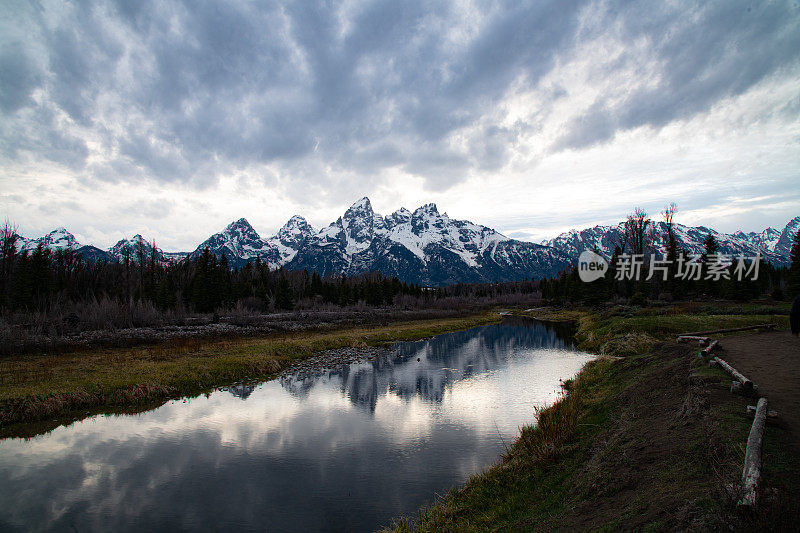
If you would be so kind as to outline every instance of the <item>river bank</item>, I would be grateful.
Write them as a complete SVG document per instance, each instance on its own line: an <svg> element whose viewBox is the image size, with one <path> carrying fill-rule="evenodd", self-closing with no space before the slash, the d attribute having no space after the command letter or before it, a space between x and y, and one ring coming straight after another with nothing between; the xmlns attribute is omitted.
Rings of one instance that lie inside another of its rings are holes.
<svg viewBox="0 0 800 533"><path fill-rule="evenodd" d="M578 326L576 337L579 348L602 355L587 365L574 382L567 383L564 398L538 413L538 425L525 427L497 464L421 511L416 519L401 518L391 525L391 531L432 531L640 529L727 529L740 530L789 528L798 518L798 506L793 496L800 488L797 476L800 460L792 451L790 431L779 425L769 428L764 450L764 487L777 488L754 516L738 516L728 486L738 486L741 478L744 448L751 422L745 413L748 400L731 394L729 375L708 368L707 361L697 357L697 347L677 344L671 336L681 332L775 322L782 329L789 327L782 307L760 309L753 306L710 313L680 307L649 309L617 307L601 311L536 309L524 314L547 320L573 320Z"/></svg>
<svg viewBox="0 0 800 533"><path fill-rule="evenodd" d="M427 338L437 334L497 322L503 317L497 312L483 311L466 317L395 321L387 324L350 325L324 330L282 332L269 335L212 339L172 339L165 342L121 348L115 347L76 350L64 353L21 354L0 359L0 436L37 434L66 421L98 413L149 409L169 399L206 392L214 388L242 381L262 381L274 377L290 365L326 350L350 347L383 346L397 341ZM39 423L25 428L30 421Z"/></svg>

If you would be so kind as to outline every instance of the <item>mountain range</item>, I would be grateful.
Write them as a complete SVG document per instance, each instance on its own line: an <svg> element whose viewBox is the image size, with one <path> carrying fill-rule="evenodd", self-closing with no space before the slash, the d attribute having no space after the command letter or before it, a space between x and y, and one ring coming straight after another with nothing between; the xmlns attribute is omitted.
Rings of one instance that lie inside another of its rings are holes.
<svg viewBox="0 0 800 533"><path fill-rule="evenodd" d="M624 224L569 231L539 244L509 238L490 228L472 222L452 219L445 213L440 213L435 204L426 204L412 212L402 207L387 217L375 213L367 197L355 202L339 219L317 231L302 216L294 216L273 236L263 239L245 218L238 219L204 241L193 252L164 252L156 247L156 257L162 261L196 257L206 249L218 257L225 255L231 267L240 267L258 258L272 268L305 269L323 274L333 273L351 275L375 271L409 282L431 285L480 282L508 281L552 276L574 263L583 250L596 250L609 258L621 237ZM693 253L702 253L705 235L714 234L720 245L720 253L753 256L760 251L765 260L780 265L788 264L792 238L800 228L800 217L795 217L781 230L768 228L761 232L725 234L709 228L674 225L678 246ZM149 258L152 245L140 235L121 240L108 250L81 244L63 227L37 239L20 238L19 249L31 251L40 244L51 249L70 248L90 260L122 261L126 256L135 262L141 254ZM662 222L655 222L655 253L663 254L666 225Z"/></svg>
<svg viewBox="0 0 800 533"><path fill-rule="evenodd" d="M793 238L800 229L800 217L795 217L781 230L769 227L759 233L738 231L732 234L726 234L704 226L691 227L675 223L673 228L678 248L692 253L701 254L704 250L704 241L707 235L712 234L719 244L719 253L735 256L743 255L750 258L760 252L764 260L775 265L788 265ZM608 258L613 254L615 246L621 242L624 231L624 222L614 226L597 226L581 230L571 230L561 234L554 239L541 241L543 245L555 248L575 258L585 250L596 251ZM666 256L666 244L667 226L665 222L654 222L652 226L655 234L653 250L659 256Z"/></svg>

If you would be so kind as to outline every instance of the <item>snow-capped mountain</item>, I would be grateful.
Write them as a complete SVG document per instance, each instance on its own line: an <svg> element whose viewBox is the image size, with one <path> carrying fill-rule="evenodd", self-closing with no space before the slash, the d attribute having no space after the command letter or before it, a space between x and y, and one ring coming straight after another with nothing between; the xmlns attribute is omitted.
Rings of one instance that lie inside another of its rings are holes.
<svg viewBox="0 0 800 533"><path fill-rule="evenodd" d="M127 257L129 261L138 262L141 256L146 260L150 258L154 246L139 234L137 234L131 239L122 239L109 249L108 254L113 258L111 260L124 261ZM157 260L162 261L164 258L161 250L157 246L155 249Z"/></svg>
<svg viewBox="0 0 800 533"><path fill-rule="evenodd" d="M305 269L323 274L333 273L351 275L375 271L414 283L437 284L515 280L554 274L566 266L571 259L559 252L537 244L512 240L489 228L464 221L450 219L447 214L440 214L435 204L424 205L412 213L403 208L385 217L374 212L370 200L365 197L355 203L338 219L320 231L315 231L303 217L294 216L272 237L263 240L245 219L238 220L202 243L191 255L196 256L206 248L218 257L224 253L231 266L240 266L258 257L272 268Z"/></svg>
<svg viewBox="0 0 800 533"><path fill-rule="evenodd" d="M675 236L679 248L692 253L702 253L704 249L704 240L708 234L714 235L719 244L719 252L725 254L750 257L760 252L765 260L777 265L785 265L789 263L789 254L793 237L800 228L800 217L796 217L781 231L774 228L768 228L759 233L754 232L746 233L740 231L732 234L727 234L702 226L692 227L674 223ZM541 244L555 248L575 258L584 250L595 250L607 257L612 256L615 246L621 243L625 223L614 226L598 226L581 230L570 230L551 240L545 240ZM656 254L663 256L666 252L667 225L663 222L655 222L653 226L655 231L653 250Z"/></svg>
<svg viewBox="0 0 800 533"><path fill-rule="evenodd" d="M558 251L537 244L513 240L489 228L466 221L450 219L447 214L440 214L435 204L425 205L412 212L402 208L386 217L375 213L368 198L362 198L348 209L343 216L306 241L295 256L286 266L290 269L306 269L324 273L343 273L349 275L375 271L412 282L436 285L460 282L483 282L515 280L554 274L566 266L571 259Z"/></svg>
<svg viewBox="0 0 800 533"><path fill-rule="evenodd" d="M220 232L213 235L200 244L190 257L197 257L207 248L211 254L220 257L224 254L232 266L238 266L239 262L245 263L250 260L254 260L258 257L264 258L271 257L273 251L259 235L246 219L242 218L231 223Z"/></svg>
<svg viewBox="0 0 800 533"><path fill-rule="evenodd" d="M35 239L30 239L20 238L20 251L26 250L30 253L34 251L40 244L44 247L52 250L59 249L78 249L80 245L72 234L63 227L59 227L42 237Z"/></svg>
<svg viewBox="0 0 800 533"><path fill-rule="evenodd" d="M773 248L773 252L784 259L784 264L789 264L792 245L794 238L800 230L800 215L791 220L786 226L781 233Z"/></svg>
<svg viewBox="0 0 800 533"><path fill-rule="evenodd" d="M94 246L80 244L72 234L61 226L41 238L31 239L18 235L17 247L19 252L31 253L40 245L53 251L61 249L71 249L86 260L93 261L103 260L109 262L122 261L127 255L133 262L138 261L139 250L144 251L144 256L149 258L153 246L145 240L142 236L138 234L131 239L123 239L107 250L103 250ZM156 247L158 261L163 261L166 255ZM187 254L178 254L184 256Z"/></svg>
<svg viewBox="0 0 800 533"><path fill-rule="evenodd" d="M277 268L291 261L306 239L314 235L314 231L304 218L299 216L293 216L279 231L276 235L267 239L262 239L246 219L242 218L233 222L220 232L213 235L198 246L196 250L189 255L196 258L207 248L209 252L219 257L224 254L229 263L233 267L241 266L258 258L273 268Z"/></svg>
<svg viewBox="0 0 800 533"><path fill-rule="evenodd" d="M772 227L768 227L763 231L759 233L754 232L746 233L738 231L731 235L746 242L749 242L756 246L762 250L766 250L775 251L775 248L781 236L782 232Z"/></svg>
<svg viewBox="0 0 800 533"><path fill-rule="evenodd" d="M266 241L277 250L278 258L277 262L281 265L286 264L294 258L298 251L309 239L313 238L316 232L308 223L305 218L295 215L280 229L276 235Z"/></svg>

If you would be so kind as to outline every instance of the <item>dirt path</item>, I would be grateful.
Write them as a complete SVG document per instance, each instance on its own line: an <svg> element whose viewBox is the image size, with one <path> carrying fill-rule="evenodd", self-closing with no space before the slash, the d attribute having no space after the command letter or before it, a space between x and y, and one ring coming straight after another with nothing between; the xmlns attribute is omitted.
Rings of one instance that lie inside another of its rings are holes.
<svg viewBox="0 0 800 533"><path fill-rule="evenodd" d="M721 356L743 374L757 385L761 394L767 397L770 409L778 412L782 423L791 434L798 450L800 450L800 339L792 336L788 331L735 335L720 339L720 344L723 349Z"/></svg>

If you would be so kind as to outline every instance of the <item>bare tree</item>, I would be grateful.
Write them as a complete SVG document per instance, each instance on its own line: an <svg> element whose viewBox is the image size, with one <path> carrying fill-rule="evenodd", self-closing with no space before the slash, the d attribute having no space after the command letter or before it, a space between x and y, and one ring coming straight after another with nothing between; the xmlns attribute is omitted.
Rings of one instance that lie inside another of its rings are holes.
<svg viewBox="0 0 800 533"><path fill-rule="evenodd" d="M19 239L19 235L17 233L17 227L6 221L0 232L0 258L4 266L16 253L16 244Z"/></svg>
<svg viewBox="0 0 800 533"><path fill-rule="evenodd" d="M121 249L122 254L125 268L125 274L126 296L129 303L131 302L131 255L129 246L123 245Z"/></svg>
<svg viewBox="0 0 800 533"><path fill-rule="evenodd" d="M138 287L139 293L139 298L142 298L144 293L144 270L146 267L146 252L143 240L136 240L135 246L136 262L138 267L139 279L139 283Z"/></svg>
<svg viewBox="0 0 800 533"><path fill-rule="evenodd" d="M642 208L636 207L633 214L628 216L624 224L623 238L626 246L629 250L631 254L644 254L653 237L651 226L651 221L646 212Z"/></svg>
<svg viewBox="0 0 800 533"><path fill-rule="evenodd" d="M16 247L19 236L17 233L17 227L6 221L0 232L0 272L2 275L2 284L0 296L3 302L8 298L10 289L10 280L16 253Z"/></svg>
<svg viewBox="0 0 800 533"><path fill-rule="evenodd" d="M678 210L677 205L673 202L661 213L665 223L667 231L665 238L666 258L671 261L675 260L677 256L677 242L674 231L674 218L675 214Z"/></svg>
<svg viewBox="0 0 800 533"><path fill-rule="evenodd" d="M156 246L156 242L154 238L150 244L149 287L150 294L148 296L151 298L153 298L155 294L155 282L156 268L158 259L157 256L158 250Z"/></svg>

